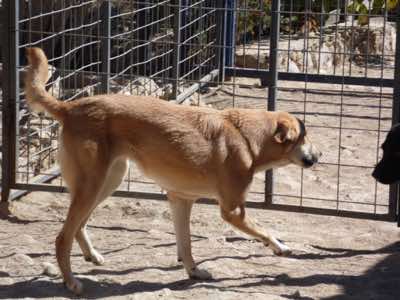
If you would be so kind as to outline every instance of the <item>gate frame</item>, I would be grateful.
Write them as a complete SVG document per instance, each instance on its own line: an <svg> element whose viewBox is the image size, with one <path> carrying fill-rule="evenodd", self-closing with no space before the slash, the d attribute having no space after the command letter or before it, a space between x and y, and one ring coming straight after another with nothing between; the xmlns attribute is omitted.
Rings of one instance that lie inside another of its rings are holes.
<svg viewBox="0 0 400 300"><path fill-rule="evenodd" d="M4 21L2 26L5 41L2 46L3 74L7 74L7 76L3 76L2 89L2 170L1 193L1 202L5 202L9 200L11 189L15 187L16 158L16 154L18 150L18 144L16 140L18 132L18 124L17 113L19 104L17 100L19 96L19 73L17 68L19 65L19 52L18 44L19 28L18 24L19 12L19 1L3 1L2 11L3 15L1 16Z"/></svg>

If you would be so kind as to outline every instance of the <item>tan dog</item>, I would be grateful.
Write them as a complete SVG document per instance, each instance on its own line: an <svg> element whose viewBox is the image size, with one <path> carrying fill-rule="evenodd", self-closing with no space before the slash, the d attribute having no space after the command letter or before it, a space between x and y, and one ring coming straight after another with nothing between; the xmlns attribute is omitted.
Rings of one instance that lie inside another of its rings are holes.
<svg viewBox="0 0 400 300"><path fill-rule="evenodd" d="M219 204L222 218L237 228L270 246L276 255L286 255L290 253L290 249L251 222L244 212L246 194L255 172L292 163L305 167L311 167L321 154L308 141L303 123L288 113L280 112L269 112L257 109L231 109L220 111L212 109L177 105L149 97L114 95L102 95L84 98L68 103L58 101L44 89L48 74L47 58L40 48L28 48L27 53L29 65L25 80L26 97L30 105L45 110L62 124L60 139L59 160L63 176L71 194L71 204L63 227L56 240L56 252L57 260L67 287L76 294L82 293L82 284L71 274L70 253L74 238L77 240L85 258L96 264L102 264L105 260L92 246L86 230L86 223L94 208L119 186L126 172L128 160L133 160L146 175L166 190L172 212L177 242L178 256L191 278L206 279L212 277L208 272L197 268L192 256L189 225L191 208L195 200L201 197L216 198Z"/></svg>

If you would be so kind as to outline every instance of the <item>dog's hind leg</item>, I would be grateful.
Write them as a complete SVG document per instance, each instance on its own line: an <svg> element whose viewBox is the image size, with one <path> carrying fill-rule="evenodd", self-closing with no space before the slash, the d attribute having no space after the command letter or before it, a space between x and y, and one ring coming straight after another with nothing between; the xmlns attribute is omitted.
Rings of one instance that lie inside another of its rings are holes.
<svg viewBox="0 0 400 300"><path fill-rule="evenodd" d="M246 216L245 211L244 204L240 204L237 206L228 208L221 206L221 215L223 219L238 229L247 234L254 237L262 242L266 245L271 247L273 251L276 255L281 255L285 256L290 254L291 252L290 248L280 242L275 238L267 233L261 228L254 224L251 219Z"/></svg>
<svg viewBox="0 0 400 300"><path fill-rule="evenodd" d="M56 239L56 257L65 283L68 289L76 294L80 294L82 291L82 284L73 275L71 269L70 256L73 240L81 226L82 222L87 219L95 206L97 196L102 187L106 172L101 170L93 170L96 176L77 174L77 179L79 183L71 193L71 204L69 208L68 214L62 229Z"/></svg>
<svg viewBox="0 0 400 300"><path fill-rule="evenodd" d="M176 237L178 257L182 262L189 277L195 279L211 279L211 274L204 270L199 269L196 265L192 256L191 248L190 225L190 218L191 210L194 200L192 199L187 199L170 192L169 191L167 195L170 204L175 231Z"/></svg>
<svg viewBox="0 0 400 300"><path fill-rule="evenodd" d="M99 204L109 196L121 183L126 173L127 169L127 160L122 158L115 161L110 167L108 171L101 190L96 200L96 202L92 210ZM83 254L86 261L90 261L96 265L101 265L104 263L104 259L102 255L94 248L89 237L87 230L87 223L88 217L83 222L75 237L81 249Z"/></svg>

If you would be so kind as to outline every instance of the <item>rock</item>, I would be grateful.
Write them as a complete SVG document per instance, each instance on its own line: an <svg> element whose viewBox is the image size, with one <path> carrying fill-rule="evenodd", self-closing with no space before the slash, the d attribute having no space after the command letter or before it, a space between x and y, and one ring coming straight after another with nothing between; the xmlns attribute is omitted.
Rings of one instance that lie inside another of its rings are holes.
<svg viewBox="0 0 400 300"><path fill-rule="evenodd" d="M128 82L123 86L115 85L111 88L112 92L125 95L131 95L150 96L159 97L163 96L163 91L156 83L153 79L146 77L140 77Z"/></svg>
<svg viewBox="0 0 400 300"><path fill-rule="evenodd" d="M298 73L300 72L300 70L298 66L294 63L292 59L291 59L286 56L281 59L281 66L283 66L285 72Z"/></svg>
<svg viewBox="0 0 400 300"><path fill-rule="evenodd" d="M373 58L373 56L389 55L395 53L396 32L394 22L386 22L385 28L383 25L383 21L379 18L371 18L370 26L355 26L352 28L346 28L344 23L339 23L338 25L341 39L346 47L346 49L351 49L355 53L355 57L358 63L361 60L365 60L367 54Z"/></svg>
<svg viewBox="0 0 400 300"><path fill-rule="evenodd" d="M318 56L314 56L315 60L313 63L314 67L315 68L319 69L321 73L329 73L333 67L334 65L334 56L329 52L333 50L328 47L325 43L321 46L320 53L316 55Z"/></svg>
<svg viewBox="0 0 400 300"><path fill-rule="evenodd" d="M203 101L201 95L196 92L191 95L182 101L180 104L190 106L211 107L213 106L208 104ZM160 98L160 99L167 100L171 102L176 104L177 102L175 99L175 95L172 94L173 90L172 86L173 85L169 84L163 88L163 94ZM184 92L184 91L186 87L179 87L178 90L178 95Z"/></svg>
<svg viewBox="0 0 400 300"><path fill-rule="evenodd" d="M268 62L269 52L268 54L264 51L263 51L256 49L246 49L246 53L244 54L240 52L244 51L238 47L239 49L235 55L235 65L236 67L245 68L268 69Z"/></svg>
<svg viewBox="0 0 400 300"><path fill-rule="evenodd" d="M48 262L43 262L45 263L42 263L43 270L43 274L48 276L51 277L55 277L59 275L59 272L57 267L53 264Z"/></svg>
<svg viewBox="0 0 400 300"><path fill-rule="evenodd" d="M351 60L357 64L364 66L367 62L375 62L381 59L382 55L392 55L395 53L396 35L395 24L392 22L387 22L384 28L383 18L370 18L370 26L359 26L355 22L352 27L350 23L339 23L334 27L330 26L324 27L323 36L319 39L319 34L314 38L309 39L307 45L307 52L304 52L305 48L304 38L294 36L290 41L290 46L288 40L281 39L279 43L279 49L289 49L289 51L281 50L278 55L279 70L293 72L304 72L305 66L308 72L318 72L324 74L332 73L335 67L341 67L344 61ZM255 68L268 69L268 64L269 50L260 50L258 46L257 42L246 45L246 52L239 46L235 56L235 66L241 68ZM268 45L270 40L261 41ZM342 52L350 53L345 55L341 54Z"/></svg>
<svg viewBox="0 0 400 300"><path fill-rule="evenodd" d="M162 297L166 299L171 299L172 295L172 294L171 290L167 288L163 288L162 290L158 292L159 297Z"/></svg>
<svg viewBox="0 0 400 300"><path fill-rule="evenodd" d="M168 100L174 99L173 90L173 85L169 83L169 84L164 85L162 88L162 94L159 99Z"/></svg>
<svg viewBox="0 0 400 300"><path fill-rule="evenodd" d="M25 265L34 265L34 262L32 258L27 255L20 253L18 253L13 256L13 259L20 264Z"/></svg>
<svg viewBox="0 0 400 300"><path fill-rule="evenodd" d="M337 24L340 20L340 10L338 9L331 11L328 14L328 18L326 20L324 25L327 26L329 26Z"/></svg>

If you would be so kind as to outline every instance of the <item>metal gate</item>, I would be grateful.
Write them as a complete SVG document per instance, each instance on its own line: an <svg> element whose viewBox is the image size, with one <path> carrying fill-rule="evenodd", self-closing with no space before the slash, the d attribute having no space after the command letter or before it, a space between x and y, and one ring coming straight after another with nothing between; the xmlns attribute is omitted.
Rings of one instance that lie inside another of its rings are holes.
<svg viewBox="0 0 400 300"><path fill-rule="evenodd" d="M400 121L399 92L400 44L398 15L384 3L377 11L370 0L362 11L350 1L242 0L206 0L124 1L68 0L48 1L2 1L2 25L4 41L1 56L3 64L2 89L2 201L15 197L26 191L43 191L66 192L56 164L58 124L45 116L32 114L27 109L20 83L25 61L23 50L29 46L41 46L49 57L51 78L48 87L57 98L66 101L97 93L108 92L157 96L166 100L195 105L211 105L217 108L234 107L262 107L289 111L303 119L315 142L322 141L323 161L315 171L285 168L256 177L250 192L249 206L377 219L394 220L398 214L399 186L394 184L389 189L373 181L370 173L380 154L379 146L391 124ZM132 169L115 195L157 199L165 198L159 188Z"/></svg>

